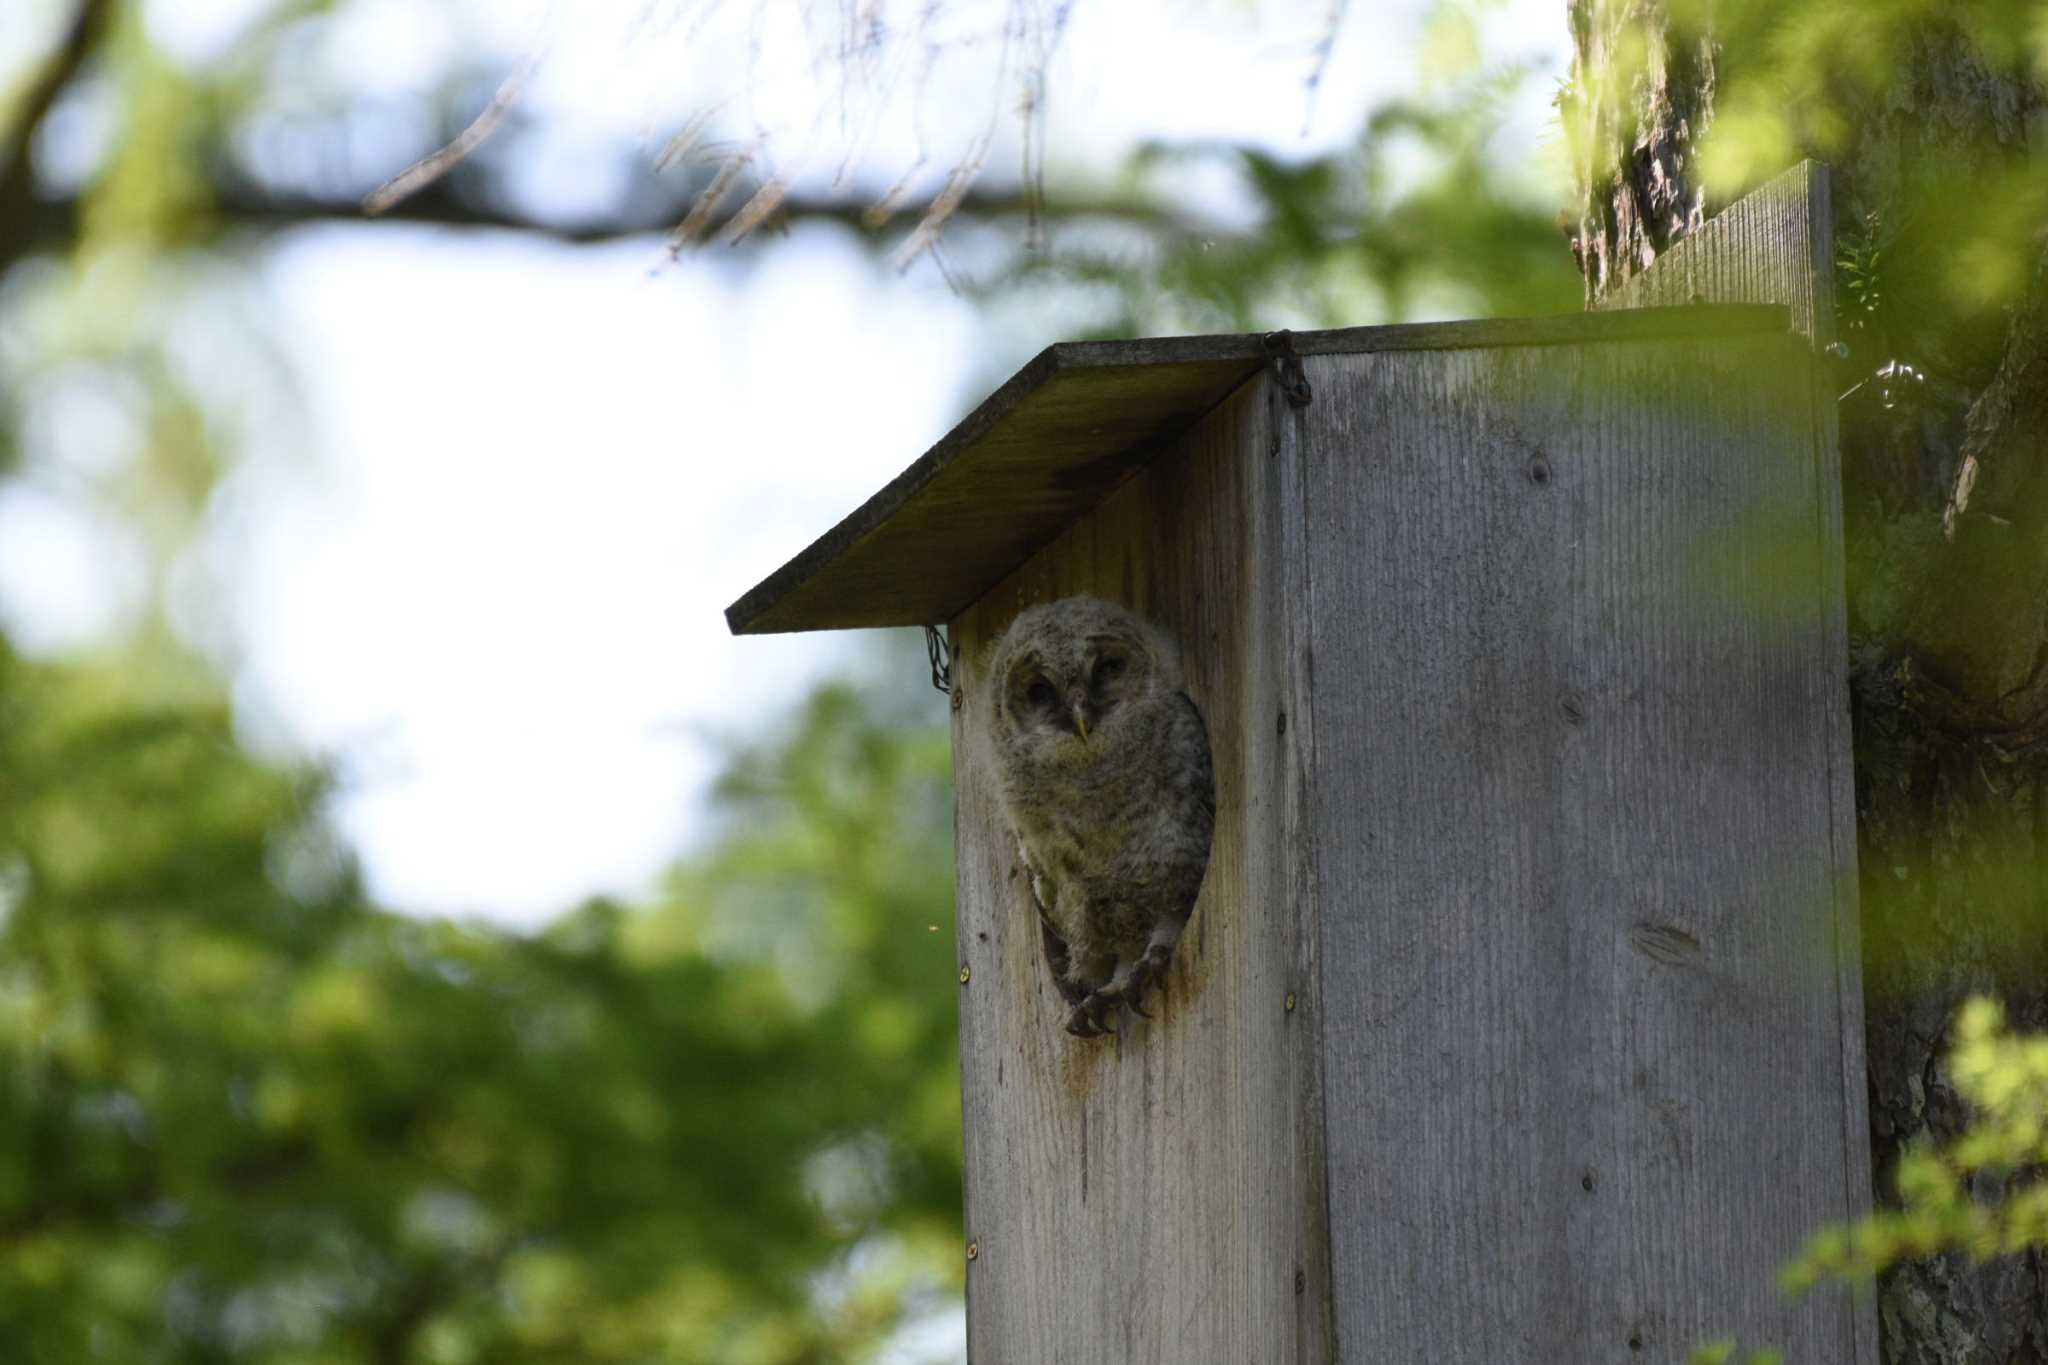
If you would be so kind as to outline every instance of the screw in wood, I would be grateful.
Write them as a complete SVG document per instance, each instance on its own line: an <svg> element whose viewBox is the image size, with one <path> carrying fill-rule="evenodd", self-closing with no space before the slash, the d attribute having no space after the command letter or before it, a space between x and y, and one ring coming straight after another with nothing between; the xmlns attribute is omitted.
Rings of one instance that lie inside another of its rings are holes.
<svg viewBox="0 0 2048 1365"><path fill-rule="evenodd" d="M1284 1007L1287 1012L1291 1012L1296 1008L1297 998L1295 992L1288 992L1285 997L1284 1002Z"/></svg>
<svg viewBox="0 0 2048 1365"><path fill-rule="evenodd" d="M971 1241L967 1244L966 1251L966 1258L969 1262L976 1260L978 1256L978 1241Z"/></svg>
<svg viewBox="0 0 2048 1365"><path fill-rule="evenodd" d="M960 969L959 974L959 981L963 984L967 984L971 977L971 966L967 964L963 964Z"/></svg>

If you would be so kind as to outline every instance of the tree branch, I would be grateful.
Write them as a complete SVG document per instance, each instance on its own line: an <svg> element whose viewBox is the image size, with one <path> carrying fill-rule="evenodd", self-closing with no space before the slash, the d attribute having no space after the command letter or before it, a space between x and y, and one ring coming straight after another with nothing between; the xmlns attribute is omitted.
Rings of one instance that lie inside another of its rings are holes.
<svg viewBox="0 0 2048 1365"><path fill-rule="evenodd" d="M100 43L112 10L112 0L81 0L59 46L25 93L19 115L0 142L0 269L26 252L36 203L33 171L29 150L32 138L64 89L72 82Z"/></svg>
<svg viewBox="0 0 2048 1365"><path fill-rule="evenodd" d="M1944 544L1917 583L1911 624L1913 643L1945 683L1984 710L1983 729L2048 732L2048 614L2042 594L2048 590L2048 323L2048 251L2041 252L2026 297L2014 308L2000 365L1968 410L1957 472L1940 519Z"/></svg>
<svg viewBox="0 0 2048 1365"><path fill-rule="evenodd" d="M693 196L687 193L626 203L606 217L550 220L479 192L458 174L442 179L401 200L373 219L363 212L360 194L349 191L318 192L273 188L233 174L220 178L213 189L213 216L222 230L268 233L321 224L415 224L450 228L516 231L567 244L602 243L635 237L669 235L688 212ZM1055 222L1106 220L1170 236L1230 237L1160 204L1135 196L1101 195L1065 196L1034 204L1022 187L970 191L953 215L954 220L1004 223L1033 215ZM16 257L39 251L66 251L76 239L80 204L76 198L47 199L31 196L24 210L9 222L16 235L12 252L0 248L0 268ZM868 236L880 236L863 201L792 193L783 198L758 233L801 222L836 222Z"/></svg>

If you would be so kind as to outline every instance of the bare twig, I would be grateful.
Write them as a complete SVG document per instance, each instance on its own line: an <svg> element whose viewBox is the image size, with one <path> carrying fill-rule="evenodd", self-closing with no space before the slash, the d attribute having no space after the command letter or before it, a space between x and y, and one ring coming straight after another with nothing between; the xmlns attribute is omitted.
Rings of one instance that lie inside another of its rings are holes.
<svg viewBox="0 0 2048 1365"><path fill-rule="evenodd" d="M742 207L727 223L724 230L726 240L729 245L738 244L765 221L785 200L789 192L789 180L782 176L772 176L762 184Z"/></svg>
<svg viewBox="0 0 2048 1365"><path fill-rule="evenodd" d="M955 215L985 165L995 135L1000 106L991 109L989 120L981 130L967 155L957 162L943 190L930 202L915 230L893 256L892 264L899 270L905 269L936 242L946 223ZM1020 10L1012 9L1004 25L995 81L996 88L1000 90L1009 78L1015 47L1024 30ZM1031 192L1026 190L1028 221L1036 222L1036 210L1031 205Z"/></svg>
<svg viewBox="0 0 2048 1365"><path fill-rule="evenodd" d="M1959 520L1971 510L1971 499L1986 463L2001 457L2014 461L2014 448L2025 449L2028 436L2048 424L2048 404L2041 399L2043 381L2048 378L2048 250L2037 256L2031 286L2023 303L2013 311L2000 368L1969 409L1959 464L1941 520L1944 540L1954 541ZM2027 480L2006 471L1990 512L2012 512L2012 501L2031 489ZM2042 517L2041 509L2027 508L2035 517Z"/></svg>
<svg viewBox="0 0 2048 1365"><path fill-rule="evenodd" d="M680 131L670 138L653 165L657 174L665 172L692 151L702 139L714 116L719 112L720 106L713 105L701 109L688 120Z"/></svg>
<svg viewBox="0 0 2048 1365"><path fill-rule="evenodd" d="M1315 102L1349 8L1349 0L1331 0L1323 30L1313 47L1314 63L1305 82L1305 100L1302 133L1307 134L1313 117Z"/></svg>
<svg viewBox="0 0 2048 1365"><path fill-rule="evenodd" d="M362 202L363 212L370 216L380 216L402 201L438 180L459 164L493 135L523 91L534 67L530 59L505 79L481 113L446 146L415 163L365 196Z"/></svg>
<svg viewBox="0 0 2048 1365"><path fill-rule="evenodd" d="M920 155L896 181L862 213L862 225L871 231L879 230L887 224L907 197L911 186L926 164L926 158Z"/></svg>
<svg viewBox="0 0 2048 1365"><path fill-rule="evenodd" d="M685 217L669 235L667 246L673 256L688 246L702 240L717 209L752 162L755 152L752 148L733 154L719 169L708 186L701 192Z"/></svg>
<svg viewBox="0 0 2048 1365"><path fill-rule="evenodd" d="M955 168L945 187L929 206L915 230L893 256L892 263L898 269L905 269L936 241L944 226L959 209L984 165L986 148L985 143ZM1036 216L1037 206L1027 192L1025 207L1028 214Z"/></svg>

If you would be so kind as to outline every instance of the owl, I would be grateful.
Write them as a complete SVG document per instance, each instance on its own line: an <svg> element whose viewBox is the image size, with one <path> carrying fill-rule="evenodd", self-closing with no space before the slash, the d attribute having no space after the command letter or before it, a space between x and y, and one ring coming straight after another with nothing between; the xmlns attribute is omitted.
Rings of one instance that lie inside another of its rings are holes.
<svg viewBox="0 0 2048 1365"><path fill-rule="evenodd" d="M1120 1006L1142 1013L1141 1000L1163 979L1204 877L1214 822L1215 787L1206 727L1185 687L1177 649L1159 629L1117 604L1076 595L1023 611L996 644L987 673L987 734L1003 810L1018 843L1037 911L1047 965L1068 1010L1066 1029L1084 1038L1113 1031Z"/></svg>

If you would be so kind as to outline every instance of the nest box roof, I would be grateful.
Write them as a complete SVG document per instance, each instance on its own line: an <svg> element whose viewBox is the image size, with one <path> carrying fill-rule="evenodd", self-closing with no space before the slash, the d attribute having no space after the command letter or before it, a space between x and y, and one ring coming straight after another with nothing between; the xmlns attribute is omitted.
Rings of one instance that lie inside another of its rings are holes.
<svg viewBox="0 0 2048 1365"><path fill-rule="evenodd" d="M1268 363L1269 350L1259 333L1055 344L1040 353L887 486L726 609L735 635L941 623L956 616ZM1292 333L1292 347L1299 356L1398 350L1442 350L1694 337L1788 330L1789 310L1779 305L1695 305L1521 319L1449 322Z"/></svg>

